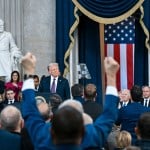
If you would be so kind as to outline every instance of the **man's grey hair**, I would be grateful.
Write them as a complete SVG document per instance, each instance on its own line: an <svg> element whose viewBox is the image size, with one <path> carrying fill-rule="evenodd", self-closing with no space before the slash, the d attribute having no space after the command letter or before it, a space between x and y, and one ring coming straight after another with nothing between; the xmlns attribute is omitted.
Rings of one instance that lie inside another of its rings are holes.
<svg viewBox="0 0 150 150"><path fill-rule="evenodd" d="M76 100L71 99L67 99L69 100L66 100L60 104L58 109L59 109L65 106L69 106L73 107L79 111L80 113L84 113L84 110L82 104Z"/></svg>
<svg viewBox="0 0 150 150"><path fill-rule="evenodd" d="M48 65L48 69L53 66L54 66L58 67L59 70L59 65L58 63L51 63Z"/></svg>
<svg viewBox="0 0 150 150"><path fill-rule="evenodd" d="M1 112L0 117L0 123L2 128L9 131L15 131L18 126L19 121L22 119L22 116L20 111L14 106L9 106L5 107Z"/></svg>

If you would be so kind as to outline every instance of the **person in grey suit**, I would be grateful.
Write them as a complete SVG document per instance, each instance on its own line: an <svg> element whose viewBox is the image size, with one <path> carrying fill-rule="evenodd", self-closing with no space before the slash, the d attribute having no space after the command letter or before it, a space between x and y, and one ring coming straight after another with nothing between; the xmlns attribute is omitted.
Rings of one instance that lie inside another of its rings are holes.
<svg viewBox="0 0 150 150"><path fill-rule="evenodd" d="M60 95L63 100L69 99L70 97L70 88L68 80L64 78L61 75L60 77L60 73L58 63L50 63L48 67L48 71L50 75L51 76L44 77L41 79L39 87L38 92L50 92L51 94L56 93Z"/></svg>

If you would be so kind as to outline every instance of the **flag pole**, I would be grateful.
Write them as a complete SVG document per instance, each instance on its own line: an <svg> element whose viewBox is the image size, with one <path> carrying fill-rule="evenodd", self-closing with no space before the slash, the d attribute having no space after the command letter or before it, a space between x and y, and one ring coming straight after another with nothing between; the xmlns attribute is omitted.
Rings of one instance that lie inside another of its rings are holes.
<svg viewBox="0 0 150 150"><path fill-rule="evenodd" d="M101 74L102 88L102 96L104 102L105 88L105 78L104 63L104 56L105 58L104 53L104 24L101 24L100 22L99 26L99 30L100 44L100 51L101 65Z"/></svg>

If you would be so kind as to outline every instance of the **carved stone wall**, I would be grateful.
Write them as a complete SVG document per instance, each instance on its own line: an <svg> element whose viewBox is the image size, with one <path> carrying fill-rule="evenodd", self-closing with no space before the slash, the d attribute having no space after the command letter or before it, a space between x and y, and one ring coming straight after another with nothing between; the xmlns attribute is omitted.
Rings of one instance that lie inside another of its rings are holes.
<svg viewBox="0 0 150 150"><path fill-rule="evenodd" d="M47 65L51 62L55 62L55 0L4 0L0 0L0 18L4 20L5 24L5 29L6 31L10 31L13 35L14 38L17 45L21 50L23 54L24 54L29 51L33 52L36 55L37 59L37 64L36 73L40 76L44 74L47 74Z"/></svg>

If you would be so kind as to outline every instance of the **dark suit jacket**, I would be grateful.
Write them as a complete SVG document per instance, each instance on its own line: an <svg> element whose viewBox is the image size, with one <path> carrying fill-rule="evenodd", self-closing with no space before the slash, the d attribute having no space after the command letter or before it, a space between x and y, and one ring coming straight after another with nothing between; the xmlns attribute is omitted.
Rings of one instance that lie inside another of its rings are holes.
<svg viewBox="0 0 150 150"><path fill-rule="evenodd" d="M13 104L8 104L8 100L5 100L1 103L3 103L3 108L9 105L10 105L14 106L20 110L21 110L21 104L23 103L15 100Z"/></svg>
<svg viewBox="0 0 150 150"><path fill-rule="evenodd" d="M123 107L123 102L119 102L121 107ZM131 104L131 100L129 100L129 103L128 101L127 106L130 104Z"/></svg>
<svg viewBox="0 0 150 150"><path fill-rule="evenodd" d="M97 117L101 114L103 110L101 105L91 100L86 100L83 104L84 112L86 113L92 117L93 121L95 121Z"/></svg>
<svg viewBox="0 0 150 150"><path fill-rule="evenodd" d="M131 133L133 142L133 144L136 139L137 138L135 134L134 129L140 116L142 113L150 111L150 108L145 107L140 104L142 103L134 102L129 105L125 107L122 107L119 111L117 123L117 125L121 124L121 130L125 130Z"/></svg>
<svg viewBox="0 0 150 150"><path fill-rule="evenodd" d="M28 89L23 91L23 96L22 113L25 120L26 126L29 132L31 138L34 143L35 149L40 150L44 150L44 149L48 150L52 150L53 149L52 138L49 131L50 131L51 126L47 126L47 125L43 120L36 106L35 98L35 94L34 90L30 89ZM117 112L118 97L111 95L106 95L105 100L104 110L102 114L96 120L93 124L89 124L85 126L85 134L81 144L81 148L85 149L91 147L103 147L105 142L106 142L107 137L111 130L115 120L117 119L117 115L118 111Z"/></svg>
<svg viewBox="0 0 150 150"><path fill-rule="evenodd" d="M142 98L141 103L144 107L144 99L143 100ZM150 109L150 100L148 106Z"/></svg>
<svg viewBox="0 0 150 150"><path fill-rule="evenodd" d="M69 99L70 97L70 88L68 80L60 76L58 79L56 91L56 93L60 95L63 100ZM44 76L40 82L40 83L39 87L38 92L50 92L50 87L51 77L49 76L45 77Z"/></svg>
<svg viewBox="0 0 150 150"><path fill-rule="evenodd" d="M21 150L21 136L17 134L11 133L5 130L1 130L0 128L0 149L3 150Z"/></svg>

